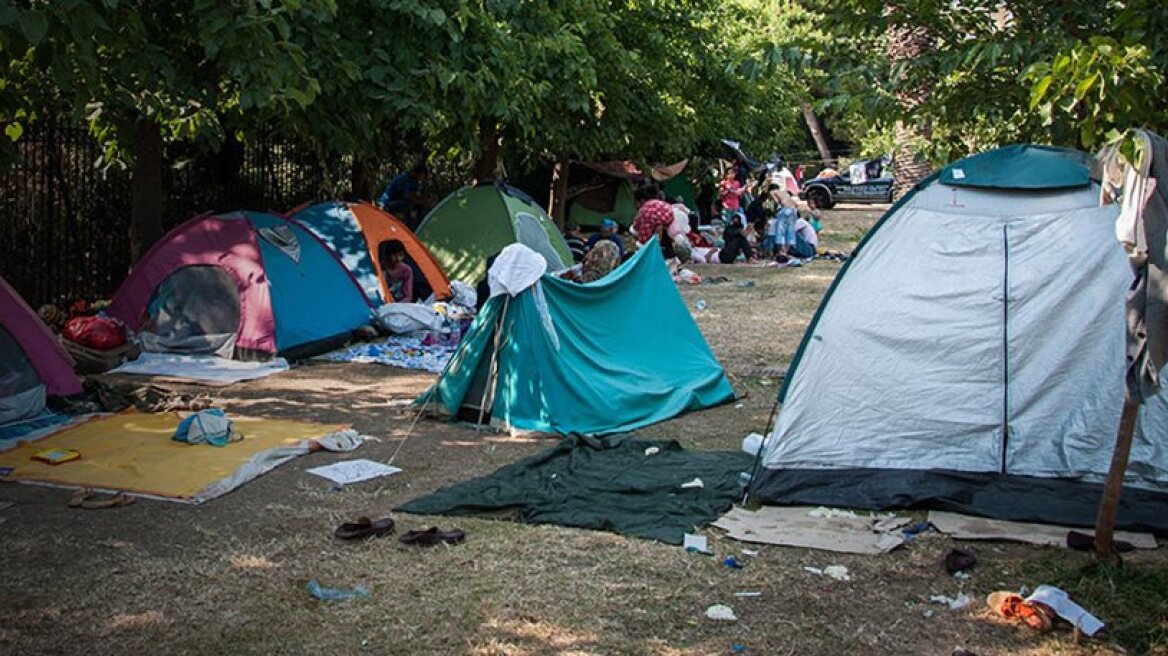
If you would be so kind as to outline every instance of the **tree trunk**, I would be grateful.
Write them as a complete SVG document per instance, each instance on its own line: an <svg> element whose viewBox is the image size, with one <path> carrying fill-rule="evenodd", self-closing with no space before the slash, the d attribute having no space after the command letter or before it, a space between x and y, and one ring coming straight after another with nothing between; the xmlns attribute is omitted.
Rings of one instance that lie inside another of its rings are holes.
<svg viewBox="0 0 1168 656"><path fill-rule="evenodd" d="M570 159L560 155L554 164L548 205L550 214L558 228L563 231L566 220L566 200Z"/></svg>
<svg viewBox="0 0 1168 656"><path fill-rule="evenodd" d="M162 185L163 144L160 126L155 122L140 118L134 125L134 161L131 180L130 253L132 262L137 262L141 256L163 233L163 208Z"/></svg>
<svg viewBox="0 0 1168 656"><path fill-rule="evenodd" d="M908 84L904 83L903 74L895 71L910 65L936 49L936 34L925 24L916 24L897 3L889 3L888 10L889 25L888 30L887 55L894 72L895 96L900 106L902 116L907 118L896 121L895 130L896 142L892 155L892 165L895 172L895 181L893 187L893 200L897 199L930 174L932 166L922 153L932 134L931 125L927 120L914 117L914 109L929 99L933 85L931 80L915 80Z"/></svg>
<svg viewBox="0 0 1168 656"><path fill-rule="evenodd" d="M354 155L351 171L350 182L350 188L352 196L359 200L371 202L376 192L376 181L374 177L374 168L366 158L358 155Z"/></svg>
<svg viewBox="0 0 1168 656"><path fill-rule="evenodd" d="M1118 557L1113 545L1113 538L1116 518L1133 438L1134 429L1140 405L1137 401L1126 398L1117 437L1117 441L1096 520L1094 540L1095 557L1100 560L1114 560Z"/></svg>
<svg viewBox="0 0 1168 656"><path fill-rule="evenodd" d="M825 136L820 122L810 102L805 101L801 103L803 116L815 143L825 167L833 165L833 157Z"/></svg>
<svg viewBox="0 0 1168 656"><path fill-rule="evenodd" d="M483 119L480 123L479 133L481 146L481 151L474 167L473 173L477 183L494 180L497 174L500 150L498 126L492 119Z"/></svg>

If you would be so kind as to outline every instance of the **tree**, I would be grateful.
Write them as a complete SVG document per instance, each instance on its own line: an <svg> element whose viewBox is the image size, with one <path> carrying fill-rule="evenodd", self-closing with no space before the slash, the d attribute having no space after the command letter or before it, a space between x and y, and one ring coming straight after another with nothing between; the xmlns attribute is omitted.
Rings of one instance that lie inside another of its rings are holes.
<svg viewBox="0 0 1168 656"><path fill-rule="evenodd" d="M305 72L305 54L290 41L293 26L310 25L331 15L336 5L330 0L256 0L232 4L203 0L182 7L136 0L62 0L0 6L0 40L6 93L0 109L0 121L12 142L20 137L24 122L62 112L85 118L105 148L104 165L134 164L130 245L134 259L162 233L161 168L163 143L173 140L202 141L212 146L224 142L226 117L237 117L259 110L310 104L319 86Z"/></svg>
<svg viewBox="0 0 1168 656"><path fill-rule="evenodd" d="M1155 0L1075 0L1059 3L1024 3L1001 0L967 0L957 3L905 0L889 3L866 0L844 0L834 3L834 13L824 13L823 28L835 37L875 45L888 33L890 21L927 29L935 36L935 48L892 68L867 90L848 98L848 102L862 104L876 121L868 138L876 138L899 120L913 119L930 124L931 135L921 152L934 162L949 161L970 153L1014 142L1048 143L1089 149L1131 126L1142 125L1161 130L1168 122L1168 95L1163 93L1168 57L1168 7ZM928 87L928 96L912 107L888 101L904 90Z"/></svg>

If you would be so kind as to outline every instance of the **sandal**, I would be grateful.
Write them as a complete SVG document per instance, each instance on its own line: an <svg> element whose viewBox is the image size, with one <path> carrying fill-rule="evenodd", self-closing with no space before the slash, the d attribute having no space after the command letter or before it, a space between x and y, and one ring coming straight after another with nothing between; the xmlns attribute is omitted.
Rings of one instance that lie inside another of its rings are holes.
<svg viewBox="0 0 1168 656"><path fill-rule="evenodd" d="M96 494L90 490L83 489L75 491L68 503L69 507L75 508L92 509L101 509L128 505L134 503L136 499L122 492L103 498L98 498Z"/></svg>
<svg viewBox="0 0 1168 656"><path fill-rule="evenodd" d="M362 539L382 535L393 532L395 525L395 520L387 517L373 522L367 517L361 516L354 522L341 523L334 531L334 536L339 539L346 540Z"/></svg>
<svg viewBox="0 0 1168 656"><path fill-rule="evenodd" d="M1007 591L998 591L990 594L987 598L987 605L1001 616L1008 619L1020 619L1030 628L1043 632L1049 631L1053 625L1053 614L1048 608L1041 604L1028 602L1019 594Z"/></svg>
<svg viewBox="0 0 1168 656"><path fill-rule="evenodd" d="M434 546L441 543L450 544L457 544L465 540L466 535L464 531L457 529L445 532L439 531L438 527L433 527L423 530L410 530L398 539L402 544L420 546Z"/></svg>

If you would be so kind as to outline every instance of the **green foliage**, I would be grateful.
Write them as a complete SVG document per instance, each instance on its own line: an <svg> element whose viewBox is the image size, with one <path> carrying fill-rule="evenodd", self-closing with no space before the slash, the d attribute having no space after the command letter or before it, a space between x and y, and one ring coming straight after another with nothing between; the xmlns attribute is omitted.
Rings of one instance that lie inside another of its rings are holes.
<svg viewBox="0 0 1168 656"><path fill-rule="evenodd" d="M384 158L386 151L434 152L466 161L479 155L488 140L501 139L507 158L521 163L562 154L580 159L621 158L668 160L689 156L728 135L746 141L759 151L802 142L796 91L789 76L743 76L738 67L748 49L757 47L754 26L738 3L713 0L567 0L553 4L507 0L351 0L340 5L334 0L196 0L183 4L130 0L33 0L19 5L0 0L0 64L3 68L0 121L9 142L21 138L24 122L65 110L88 121L112 163L126 159L129 128L143 118L159 123L167 139L215 147L227 136L276 131L312 145L321 157Z"/></svg>
<svg viewBox="0 0 1168 656"><path fill-rule="evenodd" d="M934 128L929 155L939 162L1010 142L1026 141L1092 148L1130 127L1143 126L1162 131L1168 128L1168 95L1164 90L1168 61L1168 5L1158 0L1073 0L1057 3L1005 3L998 0L965 0L959 3L941 3L930 0L900 0L886 3L869 0L837 0L820 25L838 43L848 43L850 49L880 56L831 61L831 67L861 67L874 82L868 90L848 95L847 103L864 108L877 134L897 120L926 121ZM937 36L937 51L894 71L883 54L890 26L928 26ZM897 89L923 86L931 90L926 102L909 110L892 101ZM811 0L806 4L825 9L827 1Z"/></svg>
<svg viewBox="0 0 1168 656"><path fill-rule="evenodd" d="M1023 78L1032 82L1029 109L1038 111L1045 126L1061 122L1071 122L1079 127L1079 143L1088 148L1096 147L1101 140L1114 140L1129 126L1139 126L1153 118L1155 103L1145 90L1156 87L1164 78L1151 61L1151 53L1146 45L1136 43L1124 45L1109 37L1091 37L1084 43L1079 43L1054 58L1052 62L1039 62L1028 69Z"/></svg>

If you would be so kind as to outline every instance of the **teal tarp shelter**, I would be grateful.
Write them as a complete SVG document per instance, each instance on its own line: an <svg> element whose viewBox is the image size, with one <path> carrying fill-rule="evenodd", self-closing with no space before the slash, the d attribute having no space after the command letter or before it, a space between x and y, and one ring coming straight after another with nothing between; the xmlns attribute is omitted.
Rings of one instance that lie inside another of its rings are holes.
<svg viewBox="0 0 1168 656"><path fill-rule="evenodd" d="M545 274L540 281L551 326L542 319L534 286L513 297L497 295L485 305L436 384L418 402L433 401L452 415L477 420L480 410L492 423L515 430L565 434L599 435L634 430L689 411L726 403L734 398L733 390L672 281L656 243L652 241L612 273L594 283L580 284Z"/></svg>

